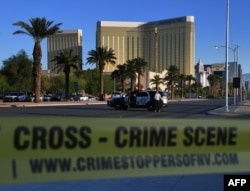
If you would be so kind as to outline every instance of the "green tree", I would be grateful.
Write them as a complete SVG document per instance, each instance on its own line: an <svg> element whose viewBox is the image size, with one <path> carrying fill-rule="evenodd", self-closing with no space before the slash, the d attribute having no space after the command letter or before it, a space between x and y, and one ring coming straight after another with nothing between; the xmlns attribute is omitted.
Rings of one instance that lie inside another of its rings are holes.
<svg viewBox="0 0 250 191"><path fill-rule="evenodd" d="M202 95L203 96L202 88L202 84L197 82L196 80L195 83L192 84L193 89L194 88L197 95L197 96Z"/></svg>
<svg viewBox="0 0 250 191"><path fill-rule="evenodd" d="M22 50L16 55L11 56L9 59L3 61L3 66L1 70L1 73L4 77L9 86L9 87L13 88L10 90L16 90L29 92L33 89L32 88L32 61L25 52L26 51Z"/></svg>
<svg viewBox="0 0 250 191"><path fill-rule="evenodd" d="M125 64L120 65L122 64L118 65L117 64L117 69L112 72L111 74L111 78L112 80L119 79L121 84L122 89L122 93L123 92L127 91L125 89L125 83L127 76L127 65Z"/></svg>
<svg viewBox="0 0 250 191"><path fill-rule="evenodd" d="M65 76L63 75L58 75L56 76L55 76L51 78L51 83L52 81L50 92L54 92L53 93L57 92L61 92L65 91Z"/></svg>
<svg viewBox="0 0 250 191"><path fill-rule="evenodd" d="M104 77L104 92L108 94L111 94L113 92L114 88L114 83L112 79L111 79L109 74L105 74Z"/></svg>
<svg viewBox="0 0 250 191"><path fill-rule="evenodd" d="M219 93L220 88L222 81L222 80L221 76L213 74L210 74L207 78L210 85L210 93L213 97L217 97Z"/></svg>
<svg viewBox="0 0 250 191"><path fill-rule="evenodd" d="M171 87L171 99L174 99L175 91L175 85L177 81L178 83L180 73L179 72L179 68L177 66L173 65L171 65L168 69L168 71L165 77L165 79Z"/></svg>
<svg viewBox="0 0 250 191"><path fill-rule="evenodd" d="M99 86L99 69L89 69L85 71L83 71L83 77L84 77L86 81L85 90L87 94L96 95L98 95L100 93L99 90L100 89Z"/></svg>
<svg viewBox="0 0 250 191"><path fill-rule="evenodd" d="M191 85L192 81L196 81L196 79L191 75L187 75L186 78L187 82L188 80L189 94L189 98L191 98L191 93L192 93L191 89Z"/></svg>
<svg viewBox="0 0 250 191"><path fill-rule="evenodd" d="M40 100L41 86L42 66L41 62L42 56L41 41L46 38L56 33L59 29L60 23L53 25L53 21L49 21L44 18L32 18L28 21L30 21L30 26L29 24L22 21L19 21L13 24L14 26L18 26L25 30L18 30L13 33L14 35L17 34L25 34L33 38L34 42L35 42L32 55L33 55L33 68L32 72L34 80L33 83L33 87L35 94L35 102L39 102Z"/></svg>
<svg viewBox="0 0 250 191"><path fill-rule="evenodd" d="M6 79L5 76L3 76L0 72L0 93L2 93L6 92L10 90L10 88L9 84L8 84Z"/></svg>
<svg viewBox="0 0 250 191"><path fill-rule="evenodd" d="M48 93L52 93L51 89L52 87L53 81L53 77L49 77L45 75L44 74L41 78L41 90L42 94L46 95Z"/></svg>
<svg viewBox="0 0 250 191"><path fill-rule="evenodd" d="M164 78L162 78L158 75L154 75L152 79L150 79L150 83L154 85L155 85L155 89L158 90L159 90L159 86L160 84L164 84L165 82Z"/></svg>
<svg viewBox="0 0 250 191"><path fill-rule="evenodd" d="M62 69L65 75L65 90L66 100L67 102L70 98L69 87L70 78L71 68L76 69L74 70L78 72L80 70L79 65L80 63L81 65L82 61L78 55L73 55L72 52L73 52L72 49L65 49L67 50L60 51L58 55L55 56L53 60L50 61L56 62L56 68L58 68L60 72Z"/></svg>
<svg viewBox="0 0 250 191"><path fill-rule="evenodd" d="M139 77L143 76L143 75L145 71L145 69L148 64L143 58L138 57L138 58L133 59L133 60L135 63L135 67L137 75L138 81L138 90L140 89L141 81L140 79L142 79Z"/></svg>
<svg viewBox="0 0 250 191"><path fill-rule="evenodd" d="M96 63L99 68L99 81L100 87L99 94L100 100L105 100L103 99L104 95L104 85L103 72L106 64L115 64L116 57L115 56L114 50L110 48L109 50L107 47L97 47L96 50L90 50L88 53L89 57L87 57L87 63L92 64Z"/></svg>
<svg viewBox="0 0 250 191"><path fill-rule="evenodd" d="M136 66L134 60L129 60L126 62L127 68L127 73L128 77L130 80L130 89L133 91L135 87L135 83L137 75L136 74Z"/></svg>
<svg viewBox="0 0 250 191"><path fill-rule="evenodd" d="M81 71L78 73L71 74L70 79L70 92L81 93L79 94L83 94L87 93L85 92L86 82L87 84L87 79L84 78L83 75L82 71ZM78 91L76 91L74 84L76 81L78 84Z"/></svg>
<svg viewBox="0 0 250 191"><path fill-rule="evenodd" d="M179 79L179 85L181 88L181 98L185 97L184 96L185 84L186 79L186 75L184 74L180 74Z"/></svg>

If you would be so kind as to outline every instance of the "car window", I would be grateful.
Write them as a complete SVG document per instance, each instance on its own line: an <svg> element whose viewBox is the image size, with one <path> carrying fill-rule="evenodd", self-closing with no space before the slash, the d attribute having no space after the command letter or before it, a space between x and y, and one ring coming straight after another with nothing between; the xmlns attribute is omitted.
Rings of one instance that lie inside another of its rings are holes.
<svg viewBox="0 0 250 191"><path fill-rule="evenodd" d="M16 92L12 92L8 95L14 96L18 96L18 93Z"/></svg>
<svg viewBox="0 0 250 191"><path fill-rule="evenodd" d="M167 93L165 92L160 92L161 96L166 96L167 98Z"/></svg>
<svg viewBox="0 0 250 191"><path fill-rule="evenodd" d="M117 97L121 97L121 94L112 94L112 98Z"/></svg>
<svg viewBox="0 0 250 191"><path fill-rule="evenodd" d="M148 96L147 92L139 92L138 91L137 96L144 97Z"/></svg>

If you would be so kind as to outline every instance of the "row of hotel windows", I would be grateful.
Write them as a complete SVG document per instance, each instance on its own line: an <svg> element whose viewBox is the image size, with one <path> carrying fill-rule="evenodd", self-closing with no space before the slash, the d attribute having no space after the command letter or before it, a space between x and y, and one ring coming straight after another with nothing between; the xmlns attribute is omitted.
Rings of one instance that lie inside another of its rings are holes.
<svg viewBox="0 0 250 191"><path fill-rule="evenodd" d="M76 38L76 36L66 36L68 37L64 36L57 36L59 37L54 37L50 39L49 40L48 47L48 51L59 50L61 50L65 48L66 47L71 47L82 46L82 41L80 36L80 39Z"/></svg>
<svg viewBox="0 0 250 191"><path fill-rule="evenodd" d="M120 36L113 37L107 36L103 36L102 41L103 46L114 49L117 59L117 63L122 63L126 62L126 60L138 57L142 57L145 60L149 62L149 70L155 70L153 63L158 62L159 69L160 71L164 70L168 67L173 64L183 67L184 63L185 47L185 34L181 33L175 34L162 33L156 37L151 33L150 38L146 37L141 37L137 35L131 35L126 38L126 46L125 43L124 36L120 37ZM126 56L125 55L125 47L127 47ZM157 58L154 57L158 54Z"/></svg>

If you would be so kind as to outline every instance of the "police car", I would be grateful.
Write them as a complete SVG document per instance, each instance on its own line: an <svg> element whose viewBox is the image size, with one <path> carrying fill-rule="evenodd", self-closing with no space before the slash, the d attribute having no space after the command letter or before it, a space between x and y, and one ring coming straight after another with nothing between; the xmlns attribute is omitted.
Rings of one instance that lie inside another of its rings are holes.
<svg viewBox="0 0 250 191"><path fill-rule="evenodd" d="M120 98L125 95L121 92L112 92L111 96L107 99L107 106L110 106L110 101L113 99Z"/></svg>
<svg viewBox="0 0 250 191"><path fill-rule="evenodd" d="M157 91L148 90L146 91L132 91L125 95L127 96L111 100L109 105L110 107L114 107L115 109L119 109L138 108L145 108L149 111L151 111L155 110L155 103L154 96L156 92ZM167 94L164 92L158 92L161 94L162 100L161 98L162 107L164 108L167 106L168 102Z"/></svg>

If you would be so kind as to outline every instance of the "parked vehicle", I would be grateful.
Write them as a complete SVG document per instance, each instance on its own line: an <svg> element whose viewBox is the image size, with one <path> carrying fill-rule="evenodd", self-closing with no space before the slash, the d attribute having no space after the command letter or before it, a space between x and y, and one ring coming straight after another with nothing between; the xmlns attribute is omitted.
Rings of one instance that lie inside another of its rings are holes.
<svg viewBox="0 0 250 191"><path fill-rule="evenodd" d="M53 94L50 100L53 101L62 101L66 100L66 98L65 93L57 93Z"/></svg>
<svg viewBox="0 0 250 191"><path fill-rule="evenodd" d="M3 99L6 94L7 93L0 93L0 99Z"/></svg>
<svg viewBox="0 0 250 191"><path fill-rule="evenodd" d="M53 94L48 94L43 96L43 101L51 101L52 95Z"/></svg>
<svg viewBox="0 0 250 191"><path fill-rule="evenodd" d="M96 99L96 97L92 96L88 96L88 101L95 101Z"/></svg>
<svg viewBox="0 0 250 191"><path fill-rule="evenodd" d="M28 101L33 102L35 101L35 97L33 96L29 96L28 99ZM43 101L44 97L42 96L40 96L40 101Z"/></svg>
<svg viewBox="0 0 250 191"><path fill-rule="evenodd" d="M23 101L27 101L28 99L28 97L26 93L24 92L14 91L12 92L8 92L3 98L3 102L14 102Z"/></svg>
<svg viewBox="0 0 250 191"><path fill-rule="evenodd" d="M157 91L153 91L149 90L151 91L132 91L130 92L124 97L113 99L110 102L110 107L114 107L115 109L119 109L138 108L147 108L149 112L155 110L155 103L154 96L156 92ZM158 92L161 94L162 100L161 98L162 108L168 107L167 106L168 100L167 96L165 92Z"/></svg>
<svg viewBox="0 0 250 191"><path fill-rule="evenodd" d="M125 93L119 92L112 92L111 96L107 99L107 104L109 107L110 101L113 99L120 98L125 95L123 94Z"/></svg>
<svg viewBox="0 0 250 191"><path fill-rule="evenodd" d="M32 102L36 101L35 100L35 94L32 92L28 92L27 96L28 94L27 101ZM40 95L40 101L39 99L40 102L43 101L43 94Z"/></svg>
<svg viewBox="0 0 250 191"><path fill-rule="evenodd" d="M127 95L125 97L121 97L114 99L110 100L110 101L108 106L111 107L115 108L116 110L123 109L128 109L128 105L126 104L125 103L125 98Z"/></svg>
<svg viewBox="0 0 250 191"><path fill-rule="evenodd" d="M83 94L78 94L76 95L75 95L71 98L75 101L87 101L88 100L88 96L82 95Z"/></svg>

